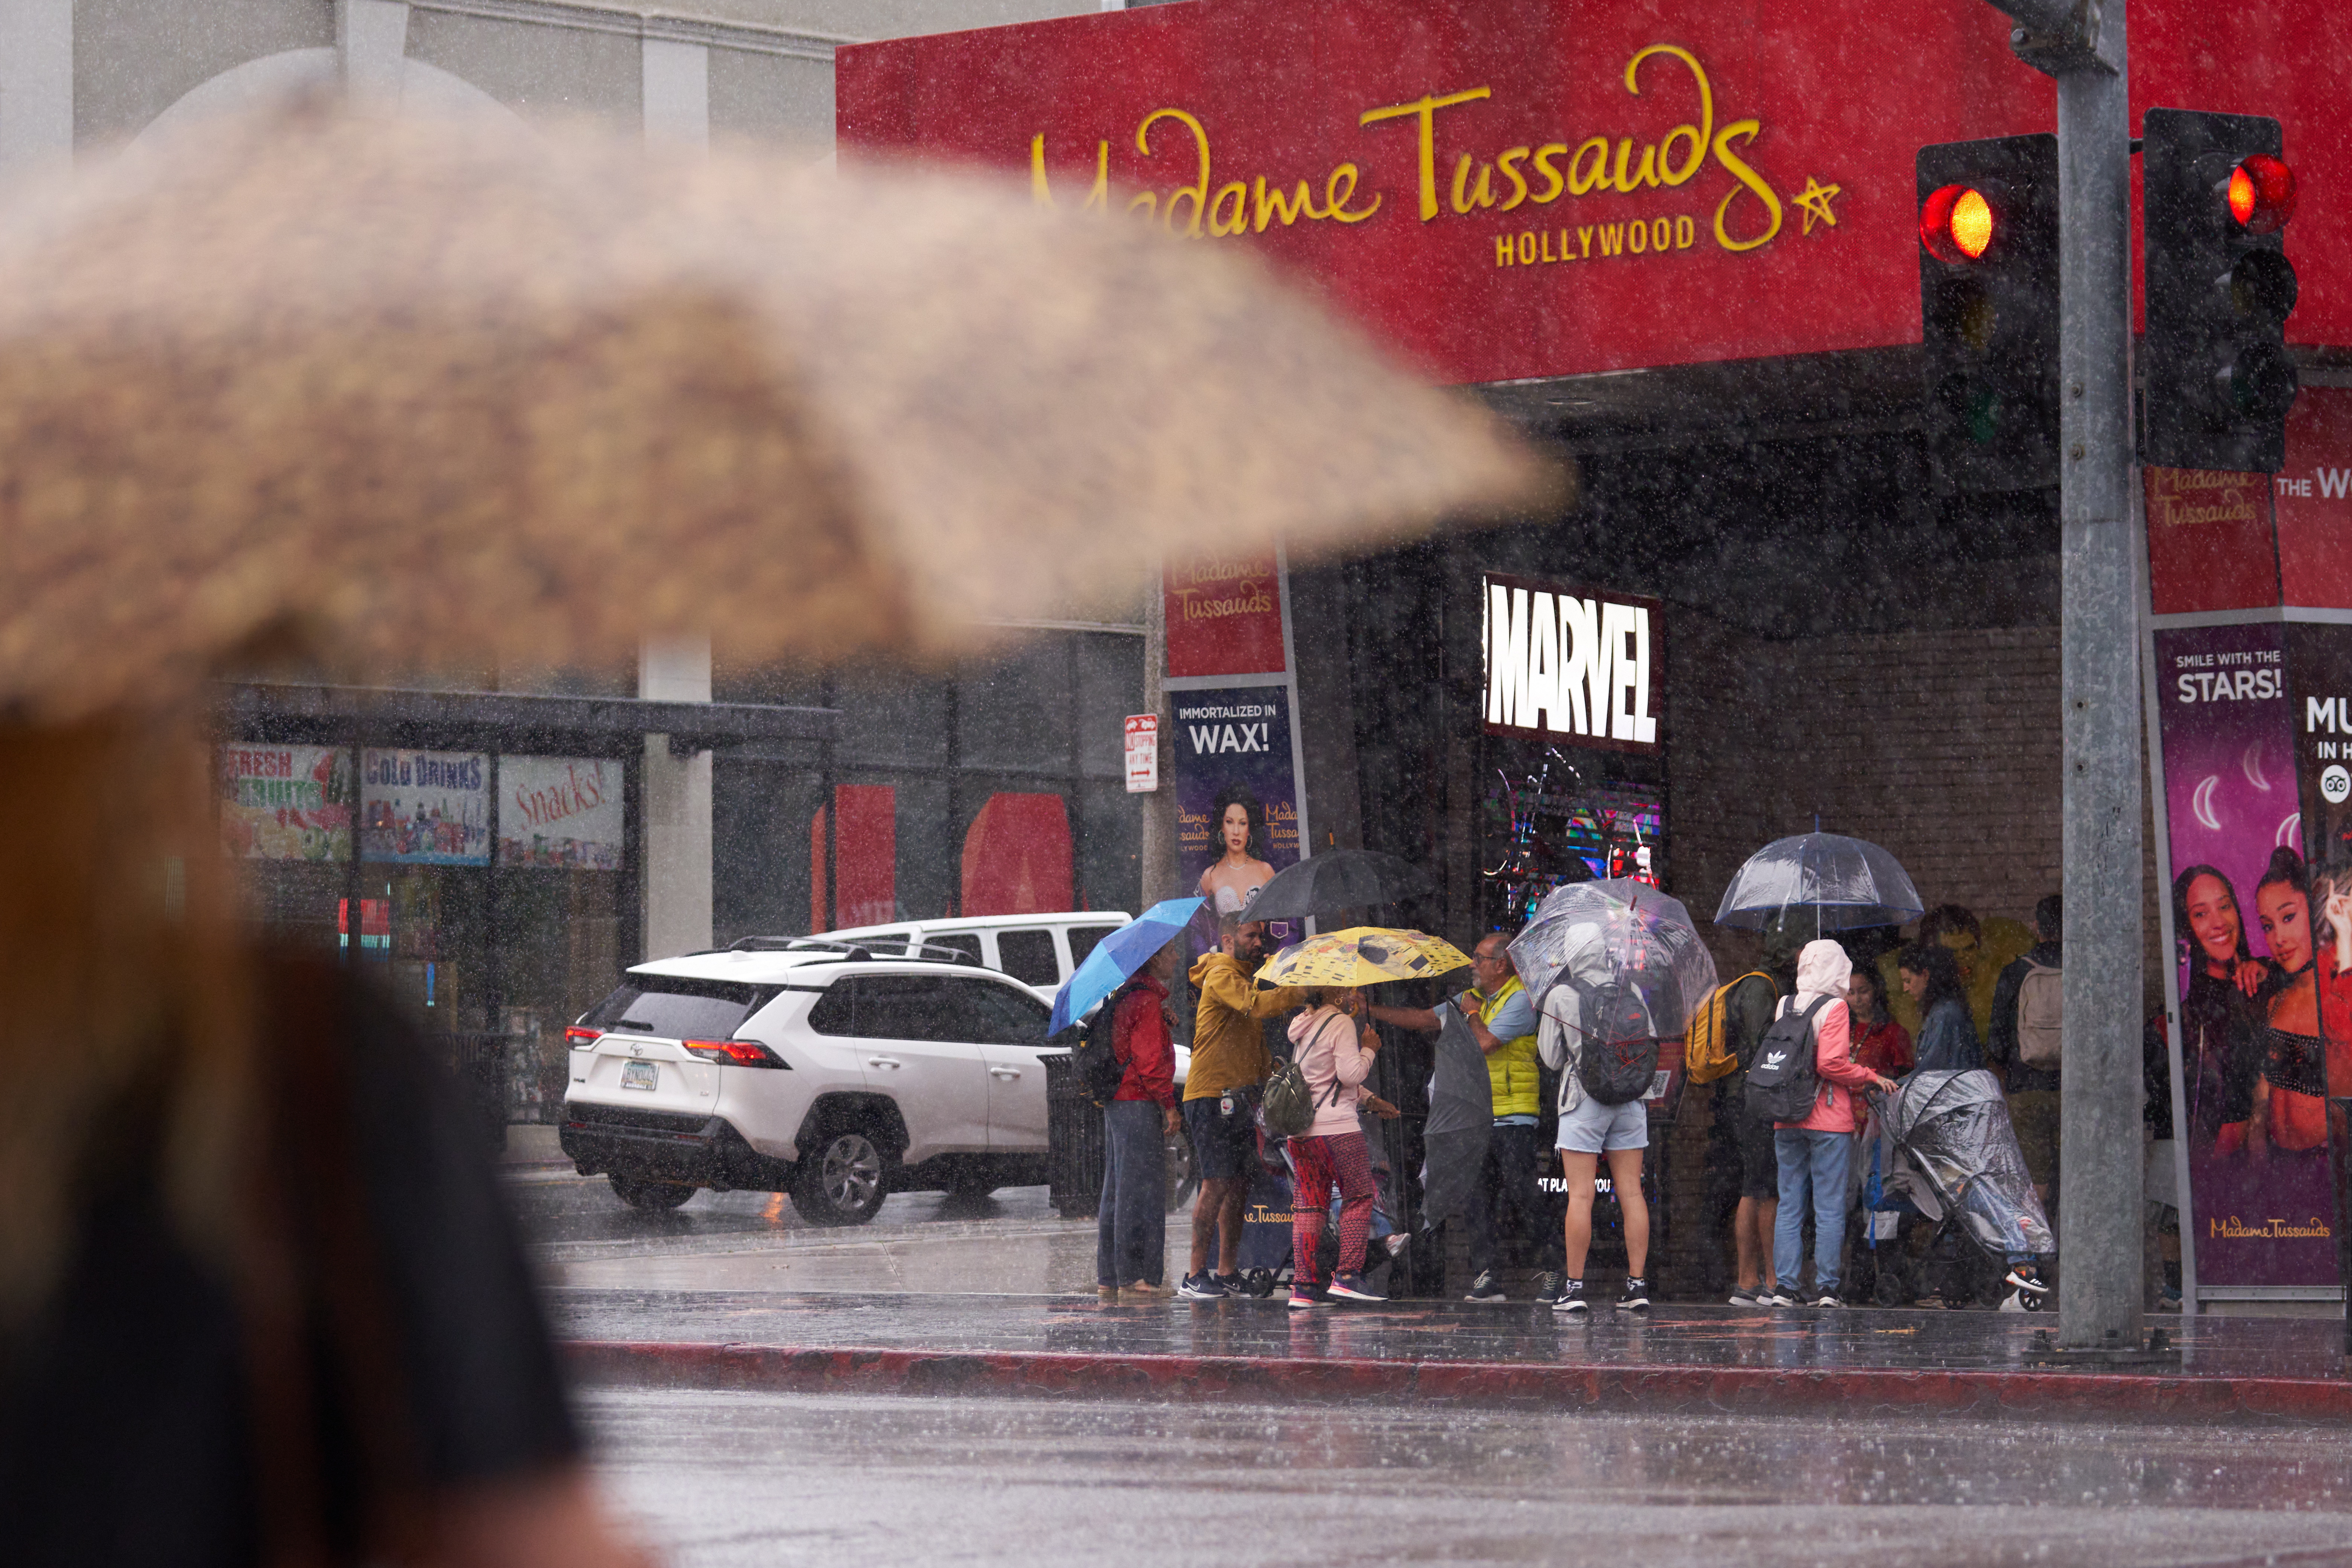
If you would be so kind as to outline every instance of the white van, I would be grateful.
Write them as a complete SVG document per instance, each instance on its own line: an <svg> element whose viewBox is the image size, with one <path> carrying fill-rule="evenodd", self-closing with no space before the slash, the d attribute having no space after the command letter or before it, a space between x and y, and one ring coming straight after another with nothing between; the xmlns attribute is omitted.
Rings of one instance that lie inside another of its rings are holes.
<svg viewBox="0 0 2352 1568"><path fill-rule="evenodd" d="M1050 1005L1067 978L1103 937L1129 923L1133 917L1122 911L1075 911L1040 914L977 917L897 922L820 932L814 940L858 945L878 956L942 958L950 951L1020 981Z"/></svg>

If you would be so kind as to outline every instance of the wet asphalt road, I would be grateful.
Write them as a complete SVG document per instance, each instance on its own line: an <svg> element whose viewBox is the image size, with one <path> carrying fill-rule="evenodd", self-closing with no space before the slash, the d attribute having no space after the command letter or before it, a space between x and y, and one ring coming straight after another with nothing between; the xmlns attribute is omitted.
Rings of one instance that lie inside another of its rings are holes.
<svg viewBox="0 0 2352 1568"><path fill-rule="evenodd" d="M1607 1563L1629 1567L2033 1563L2155 1565L2352 1563L2352 1438L2305 1429L2271 1431L1728 1416L1698 1421L1532 1413L942 1399L602 1390L583 1398L608 1494L676 1568L726 1568L791 1562L1296 1564L1432 1561L1464 1563Z"/></svg>

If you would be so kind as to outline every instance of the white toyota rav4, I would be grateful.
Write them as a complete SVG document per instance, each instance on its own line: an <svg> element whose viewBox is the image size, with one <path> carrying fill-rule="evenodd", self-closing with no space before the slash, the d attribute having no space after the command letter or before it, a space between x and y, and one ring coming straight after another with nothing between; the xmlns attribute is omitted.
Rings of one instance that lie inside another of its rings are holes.
<svg viewBox="0 0 2352 1568"><path fill-rule="evenodd" d="M605 1173L617 1195L639 1208L674 1208L701 1187L787 1192L803 1218L822 1226L865 1224L892 1190L941 1190L966 1195L1046 1181L1047 1100L1043 1058L1049 1008L1016 980L968 963L871 956L862 948L751 939L731 949L641 964L572 1028L562 1148L583 1174Z"/></svg>

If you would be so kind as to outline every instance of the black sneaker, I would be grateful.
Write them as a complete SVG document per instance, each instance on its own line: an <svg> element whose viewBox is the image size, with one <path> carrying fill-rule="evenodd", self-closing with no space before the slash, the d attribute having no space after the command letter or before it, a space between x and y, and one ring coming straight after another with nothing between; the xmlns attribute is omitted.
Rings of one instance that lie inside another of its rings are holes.
<svg viewBox="0 0 2352 1568"><path fill-rule="evenodd" d="M1554 1305L1559 1300L1565 1280L1564 1275L1557 1271L1548 1271L1538 1275L1536 1300L1540 1304Z"/></svg>
<svg viewBox="0 0 2352 1568"><path fill-rule="evenodd" d="M1580 1279L1565 1279L1551 1304L1552 1310L1558 1313L1583 1314L1589 1311L1589 1303L1584 1293L1584 1282Z"/></svg>
<svg viewBox="0 0 2352 1568"><path fill-rule="evenodd" d="M1193 1300L1222 1300L1228 1294L1226 1288L1212 1275L1202 1272L1187 1276L1182 1281L1177 1293L1180 1299Z"/></svg>
<svg viewBox="0 0 2352 1568"><path fill-rule="evenodd" d="M1234 1298L1240 1298L1268 1293L1253 1289L1248 1277L1239 1273L1228 1275L1221 1274L1213 1276L1213 1282L1224 1296Z"/></svg>
<svg viewBox="0 0 2352 1568"><path fill-rule="evenodd" d="M1822 1292L1808 1304L1815 1309L1843 1309L1847 1304L1834 1290Z"/></svg>
<svg viewBox="0 0 2352 1568"><path fill-rule="evenodd" d="M1481 1272L1473 1281L1465 1300L1479 1302L1499 1302L1507 1300L1507 1296L1496 1281L1491 1270Z"/></svg>
<svg viewBox="0 0 2352 1568"><path fill-rule="evenodd" d="M1641 1277L1628 1277L1616 1304L1619 1310L1634 1311L1646 1311L1651 1307L1645 1279Z"/></svg>

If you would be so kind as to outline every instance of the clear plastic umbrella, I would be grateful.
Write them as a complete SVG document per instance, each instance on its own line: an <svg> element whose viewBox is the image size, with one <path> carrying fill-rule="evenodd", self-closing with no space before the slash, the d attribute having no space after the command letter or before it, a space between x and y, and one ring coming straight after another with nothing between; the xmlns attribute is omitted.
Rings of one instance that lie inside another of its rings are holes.
<svg viewBox="0 0 2352 1568"><path fill-rule="evenodd" d="M1717 984L1716 966L1685 906L1648 884L1629 878L1573 883L1547 895L1509 949L1519 976L1530 993L1540 997L1570 965L1606 964L1640 992L1661 1037L1678 1037Z"/></svg>
<svg viewBox="0 0 2352 1568"><path fill-rule="evenodd" d="M1728 884L1714 921L1718 925L1759 931L1787 914L1798 924L1809 916L1816 936L1849 930L1908 923L1925 909L1908 875L1890 853L1873 843L1847 837L1817 832L1775 840L1749 857Z"/></svg>

